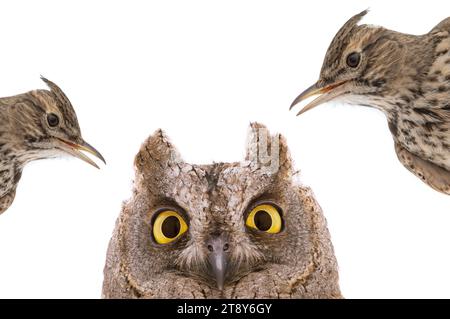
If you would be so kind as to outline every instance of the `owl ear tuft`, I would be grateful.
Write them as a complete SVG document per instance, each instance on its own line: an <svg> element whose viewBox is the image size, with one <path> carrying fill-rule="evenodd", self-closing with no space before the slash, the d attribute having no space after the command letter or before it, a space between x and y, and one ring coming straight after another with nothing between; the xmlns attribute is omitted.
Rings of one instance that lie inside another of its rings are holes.
<svg viewBox="0 0 450 319"><path fill-rule="evenodd" d="M179 163L183 162L180 155L163 130L159 129L145 140L135 158L134 164L137 172L153 172L157 169L161 170Z"/></svg>
<svg viewBox="0 0 450 319"><path fill-rule="evenodd" d="M265 171L269 174L274 174L280 172L286 173L292 176L292 162L287 145L286 139L280 134L271 135L269 130L263 125L254 121L249 127L247 138L246 155L245 160L250 161L252 166L256 169L261 169Z"/></svg>

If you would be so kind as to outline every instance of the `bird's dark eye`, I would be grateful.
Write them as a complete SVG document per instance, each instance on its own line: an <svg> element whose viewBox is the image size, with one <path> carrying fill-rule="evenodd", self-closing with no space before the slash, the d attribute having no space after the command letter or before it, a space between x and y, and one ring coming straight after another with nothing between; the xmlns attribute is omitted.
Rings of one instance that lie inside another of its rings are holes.
<svg viewBox="0 0 450 319"><path fill-rule="evenodd" d="M360 53L356 52L351 52L347 57L346 62L349 67L355 68L359 65L360 61Z"/></svg>
<svg viewBox="0 0 450 319"><path fill-rule="evenodd" d="M53 113L49 113L47 116L47 121L50 127L56 127L59 123L59 117L57 115Z"/></svg>

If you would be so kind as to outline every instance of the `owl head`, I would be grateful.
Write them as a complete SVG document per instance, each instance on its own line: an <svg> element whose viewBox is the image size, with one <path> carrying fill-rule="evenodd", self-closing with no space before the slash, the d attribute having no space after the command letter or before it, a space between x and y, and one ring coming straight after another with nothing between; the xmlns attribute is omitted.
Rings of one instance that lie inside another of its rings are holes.
<svg viewBox="0 0 450 319"><path fill-rule="evenodd" d="M338 283L337 265L324 217L310 189L298 184L284 137L280 135L271 136L264 126L253 122L249 130L246 157L242 162L205 165L195 165L184 162L163 131L158 130L145 141L135 159L135 178L132 196L123 206L109 246L104 273L103 298L337 298L341 296Z"/></svg>

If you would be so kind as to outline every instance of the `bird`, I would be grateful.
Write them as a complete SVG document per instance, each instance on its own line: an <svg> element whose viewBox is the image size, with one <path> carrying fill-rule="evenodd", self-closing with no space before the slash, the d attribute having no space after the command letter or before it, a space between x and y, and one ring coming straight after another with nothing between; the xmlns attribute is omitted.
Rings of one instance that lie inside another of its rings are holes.
<svg viewBox="0 0 450 319"><path fill-rule="evenodd" d="M92 146L83 140L76 114L68 98L57 85L44 77L40 77L51 90L35 90L13 96L0 98L0 214L6 211L12 204L16 193L16 189L21 177L24 167L31 161L62 156L67 154L78 158L98 168L97 164L80 151L89 152L106 163L102 155Z"/></svg>
<svg viewBox="0 0 450 319"><path fill-rule="evenodd" d="M110 241L105 262L102 298L171 298L175 299L190 298L343 298L339 288L337 263L323 213L311 189L298 181L299 175L294 169L284 137L278 134L272 135L263 124L251 123L248 134L246 157L241 162L207 164L201 165L185 163L164 131L158 130L148 137L142 145L134 160L135 174L132 195L123 205Z"/></svg>
<svg viewBox="0 0 450 319"><path fill-rule="evenodd" d="M350 18L339 30L331 42L325 55L318 81L300 94L292 103L290 109L302 101L312 96L320 95L301 109L297 116L326 102L335 101L371 107L379 110L385 114L399 161L410 171L435 190L446 195L450 195L450 18L446 18L424 35L411 35L390 30L380 26L358 24L368 11L364 10Z"/></svg>

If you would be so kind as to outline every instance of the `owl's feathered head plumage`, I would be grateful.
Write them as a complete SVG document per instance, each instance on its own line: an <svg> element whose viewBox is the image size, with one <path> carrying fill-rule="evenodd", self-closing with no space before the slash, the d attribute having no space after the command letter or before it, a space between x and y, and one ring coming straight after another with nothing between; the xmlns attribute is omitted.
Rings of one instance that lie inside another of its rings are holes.
<svg viewBox="0 0 450 319"><path fill-rule="evenodd" d="M136 173L132 198L125 203L110 244L105 269L103 297L197 298L232 297L278 297L319 296L339 297L337 267L325 221L318 205L309 189L296 184L293 180L294 171L285 139L280 135L271 136L263 125L254 123L250 126L246 157L243 162L205 165L194 165L185 163L163 131L158 130L144 142L135 159L135 169Z"/></svg>

